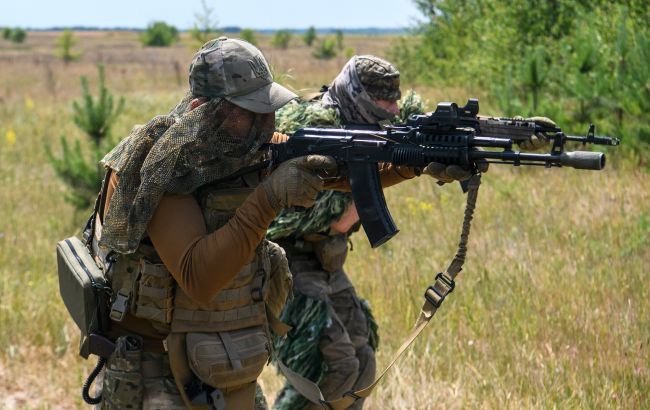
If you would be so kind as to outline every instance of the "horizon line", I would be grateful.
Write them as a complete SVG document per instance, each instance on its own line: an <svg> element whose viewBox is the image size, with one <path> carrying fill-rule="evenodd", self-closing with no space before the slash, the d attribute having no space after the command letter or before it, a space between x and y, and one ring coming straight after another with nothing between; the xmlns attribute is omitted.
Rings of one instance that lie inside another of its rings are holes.
<svg viewBox="0 0 650 410"><path fill-rule="evenodd" d="M0 25L0 28L21 28L27 31L61 31L67 29L81 31L144 31L147 27L117 26L97 26L75 25L54 25L46 27L13 26L9 25ZM414 27L387 27L377 26L355 27L336 27L332 26L320 27L314 27L317 32L334 32L338 30L344 31L389 31L393 32L404 31L408 31ZM273 32L282 30L286 30L294 32L302 32L307 30L312 26L304 27L265 28L256 28L241 26L226 26L217 28L216 32L237 32L246 29L262 32ZM187 32L193 28L189 28L177 29L182 32Z"/></svg>

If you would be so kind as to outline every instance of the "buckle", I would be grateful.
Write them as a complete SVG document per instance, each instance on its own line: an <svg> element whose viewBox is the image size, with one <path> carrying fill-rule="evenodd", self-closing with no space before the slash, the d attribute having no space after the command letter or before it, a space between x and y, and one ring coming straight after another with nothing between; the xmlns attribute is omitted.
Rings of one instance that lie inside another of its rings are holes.
<svg viewBox="0 0 650 410"><path fill-rule="evenodd" d="M259 302L263 301L263 289L260 287L255 287L251 289L251 296L252 300L256 302Z"/></svg>
<svg viewBox="0 0 650 410"><path fill-rule="evenodd" d="M212 403L212 407L216 410L223 410L226 408L226 404L225 399L222 393L219 389L216 389L211 392L210 397Z"/></svg>
<svg viewBox="0 0 650 410"><path fill-rule="evenodd" d="M449 278L441 272L436 275L436 283L433 285L428 287L424 295L425 299L435 307L436 309L440 307L446 296L453 292L455 285L455 281Z"/></svg>
<svg viewBox="0 0 650 410"><path fill-rule="evenodd" d="M435 276L436 281L439 281L443 283L450 289L447 293L447 294L452 293L455 288L455 282L453 279L449 279L447 278L449 277L441 272Z"/></svg>
<svg viewBox="0 0 650 410"><path fill-rule="evenodd" d="M115 321L120 322L123 320L125 315L128 310L129 295L125 294L120 291L116 294L115 299L111 305L110 318Z"/></svg>

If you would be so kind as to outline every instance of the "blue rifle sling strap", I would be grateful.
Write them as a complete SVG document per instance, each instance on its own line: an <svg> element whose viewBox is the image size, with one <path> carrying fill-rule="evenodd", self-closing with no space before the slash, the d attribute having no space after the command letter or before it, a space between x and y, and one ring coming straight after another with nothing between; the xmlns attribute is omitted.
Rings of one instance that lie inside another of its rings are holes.
<svg viewBox="0 0 650 410"><path fill-rule="evenodd" d="M425 300L418 318L411 332L394 355L385 370L377 377L375 381L366 388L345 393L342 398L331 401L325 400L317 384L305 378L294 372L278 360L278 365L287 379L299 393L313 403L321 405L324 409L341 410L347 409L359 399L368 397L390 369L421 333L433 317L445 298L454 290L456 277L461 270L465 260L467 249L467 244L481 179L481 174L476 174L469 179L466 205L461 233L457 253L445 272L438 273L432 286L427 289L424 296Z"/></svg>

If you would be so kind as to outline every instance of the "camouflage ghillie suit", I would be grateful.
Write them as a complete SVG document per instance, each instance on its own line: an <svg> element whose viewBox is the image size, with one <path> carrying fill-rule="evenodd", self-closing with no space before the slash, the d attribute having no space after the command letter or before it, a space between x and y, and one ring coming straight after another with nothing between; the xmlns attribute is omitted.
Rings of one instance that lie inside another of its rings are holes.
<svg viewBox="0 0 650 410"><path fill-rule="evenodd" d="M294 279L293 298L286 306L281 317L283 321L293 327L285 339L276 339L276 352L279 359L295 371L318 384L326 399L335 399L350 390L366 387L373 381L376 372L375 353L378 343L377 327L367 302L359 298L343 267L348 251L348 235L358 229L358 222L346 233L331 232L330 225L342 217L352 204L351 193L323 191L312 208L287 210L280 213L267 232L267 238L277 242L285 249ZM395 119L393 114L375 104L373 100L398 100L401 96L399 88L399 73L390 63L372 56L361 56L351 59L323 96L307 102L289 104L276 114L276 130L289 134L304 126L324 126L337 127L343 124L375 124L380 121ZM273 408L295 410L314 406L287 384L278 395ZM422 111L422 100L412 92L405 99L407 106L400 107L406 115ZM364 403L360 399L353 408L361 408Z"/></svg>

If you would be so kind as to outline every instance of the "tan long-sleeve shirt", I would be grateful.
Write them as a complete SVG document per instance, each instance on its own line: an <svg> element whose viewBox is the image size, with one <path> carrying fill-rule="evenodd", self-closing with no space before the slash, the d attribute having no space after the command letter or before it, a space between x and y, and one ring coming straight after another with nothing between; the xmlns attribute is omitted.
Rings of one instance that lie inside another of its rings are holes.
<svg viewBox="0 0 650 410"><path fill-rule="evenodd" d="M268 227L279 211L273 208L263 187L258 186L236 211L234 216L222 227L212 232L207 232L205 221L201 210L194 196L166 194L161 200L148 226L147 233L157 253L180 287L192 298L201 303L207 303L236 276L239 271L251 260L257 247L264 237ZM148 321L128 315L123 322L115 323L111 335L115 337L125 333L136 333L141 335L145 342L145 350L161 352L163 336L154 329ZM389 186L413 177L415 172L407 168L394 167L390 164L380 164L380 173L383 186ZM105 210L109 208L111 198L119 182L117 175L112 173L108 186ZM350 190L349 183L345 180L327 185L327 189ZM274 136L273 142L284 142L282 137Z"/></svg>

